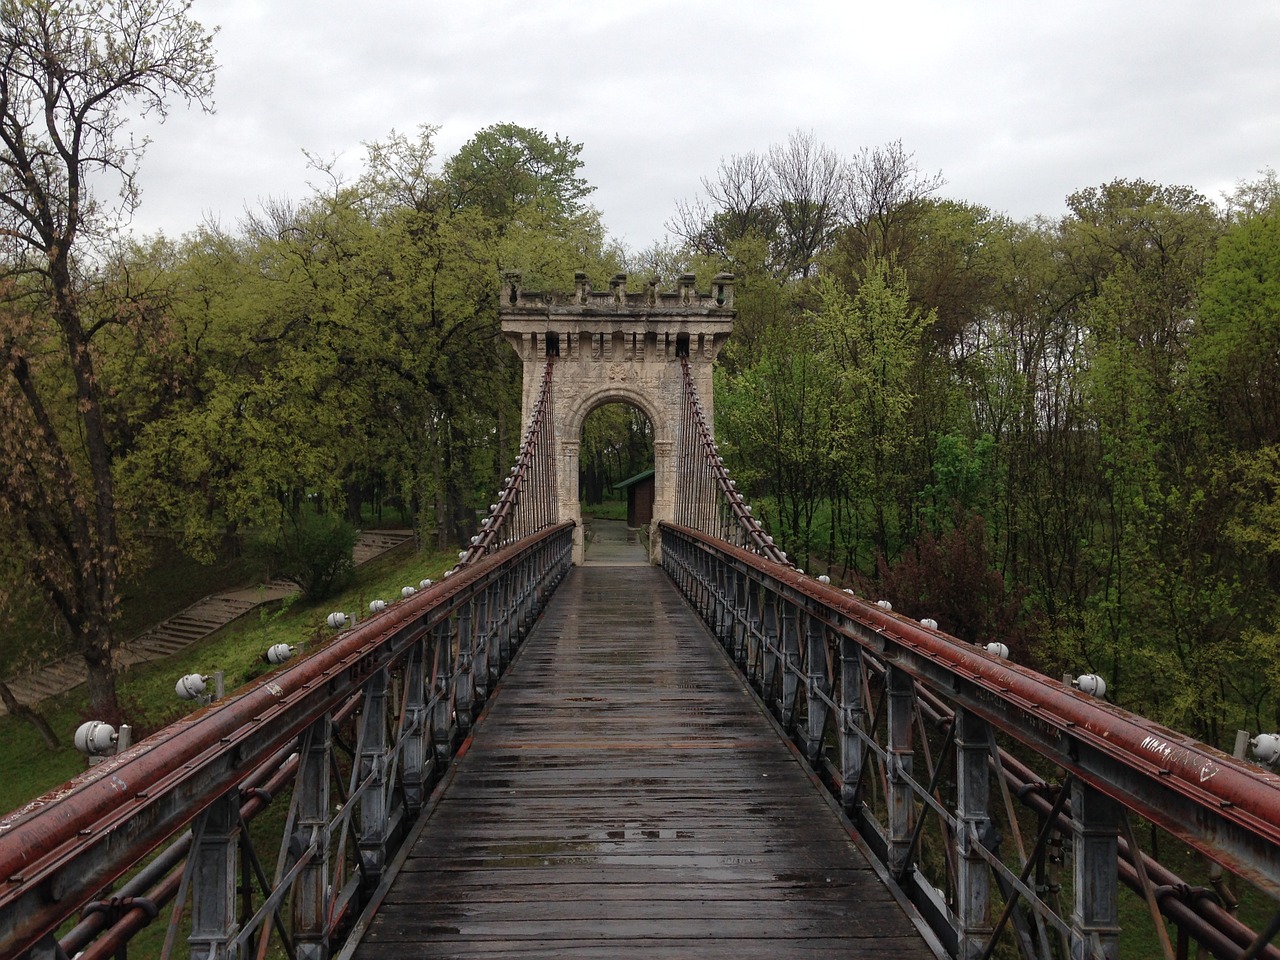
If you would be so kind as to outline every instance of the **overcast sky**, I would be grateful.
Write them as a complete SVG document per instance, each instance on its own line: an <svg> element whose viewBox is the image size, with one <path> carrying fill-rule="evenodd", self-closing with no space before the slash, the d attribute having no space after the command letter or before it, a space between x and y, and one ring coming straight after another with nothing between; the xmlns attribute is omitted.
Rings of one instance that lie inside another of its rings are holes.
<svg viewBox="0 0 1280 960"><path fill-rule="evenodd" d="M309 193L305 150L338 160L351 174L359 170L365 142L433 123L442 160L488 124L510 121L581 142L591 197L612 235L637 249L662 238L677 201L696 196L723 156L767 149L801 129L845 156L899 139L926 173L942 172L945 195L1023 218L1061 214L1069 192L1122 177L1194 186L1212 199L1264 168L1280 166L1280 3L1275 0L881 0L792 0L591 0L195 0L192 13L207 26L218 26L216 114L175 110L155 137L142 168L143 203L133 227L180 236L210 215L228 227L266 198L301 200Z"/></svg>

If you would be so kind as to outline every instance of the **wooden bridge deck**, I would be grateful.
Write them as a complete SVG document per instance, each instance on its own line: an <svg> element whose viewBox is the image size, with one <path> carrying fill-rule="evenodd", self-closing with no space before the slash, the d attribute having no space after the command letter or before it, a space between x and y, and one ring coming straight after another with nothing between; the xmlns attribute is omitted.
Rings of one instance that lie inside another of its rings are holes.
<svg viewBox="0 0 1280 960"><path fill-rule="evenodd" d="M354 954L356 958L531 957L867 957L926 958L934 955L844 830L841 821L745 689L721 652L660 570L645 566L575 567L527 642Z"/></svg>

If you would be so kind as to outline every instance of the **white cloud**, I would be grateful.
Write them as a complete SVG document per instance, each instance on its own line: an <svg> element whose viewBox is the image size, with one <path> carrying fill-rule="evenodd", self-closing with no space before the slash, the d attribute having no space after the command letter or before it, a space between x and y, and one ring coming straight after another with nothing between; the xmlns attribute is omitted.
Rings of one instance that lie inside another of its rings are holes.
<svg viewBox="0 0 1280 960"><path fill-rule="evenodd" d="M942 170L948 195L1023 217L1061 213L1066 194L1119 176L1192 185L1211 195L1280 161L1280 8L1266 0L1210 5L1193 0L1080 0L1055 4L928 0L892 4L822 0L787 5L756 0L541 2L486 0L471 3L307 0L196 0L193 13L208 25L221 25L216 116L178 111L158 130L143 170L144 203L134 226L178 234L195 227L206 212L230 222L265 197L302 198L309 178L302 150L342 157L340 166L354 173L362 157L361 143L424 123L439 124L439 151L447 156L484 125L510 120L584 143L585 172L609 229L637 247L659 238L677 200L694 195L723 155L765 149L801 128L845 154L900 138L927 171Z"/></svg>

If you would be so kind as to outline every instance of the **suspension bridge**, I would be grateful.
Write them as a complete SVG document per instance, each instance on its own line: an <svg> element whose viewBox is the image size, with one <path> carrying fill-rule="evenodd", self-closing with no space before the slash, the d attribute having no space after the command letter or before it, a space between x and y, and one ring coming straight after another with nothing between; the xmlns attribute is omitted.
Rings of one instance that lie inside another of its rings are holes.
<svg viewBox="0 0 1280 960"><path fill-rule="evenodd" d="M83 775L0 819L0 957L117 957L148 927L158 955L202 958L726 956L1120 958L1135 932L1121 925L1120 899L1133 890L1153 957L1280 958L1280 777L1001 657L999 648L970 645L798 571L758 524L715 451L710 366L733 325L733 277L719 274L705 295L684 275L673 292L628 291L624 276L595 292L582 275L569 295L530 293L511 274L502 286L502 328L524 362L524 445L478 532L449 575L358 624L334 616L337 634L328 644L124 750L89 736L105 755ZM589 410L619 400L648 414L655 431L654 522L644 543L585 541L577 494L578 438ZM1187 879L1142 848L1156 832L1209 868ZM1251 890L1262 922L1247 924L1234 909L1235 891Z"/></svg>

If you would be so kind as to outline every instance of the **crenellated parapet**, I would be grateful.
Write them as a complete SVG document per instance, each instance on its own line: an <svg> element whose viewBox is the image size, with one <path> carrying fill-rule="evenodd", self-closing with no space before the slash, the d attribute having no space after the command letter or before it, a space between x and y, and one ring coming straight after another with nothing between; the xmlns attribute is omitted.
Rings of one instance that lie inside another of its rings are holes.
<svg viewBox="0 0 1280 960"><path fill-rule="evenodd" d="M575 273L575 289L571 292L536 292L523 289L521 271L504 271L502 306L504 312L544 311L549 308L582 308L584 313L616 313L620 311L656 312L662 314L685 314L693 312L710 316L731 314L733 306L734 274L721 273L713 277L709 293L699 293L696 288L696 274L690 273L680 274L673 291L658 291L656 279L647 281L641 290L627 290L628 274L618 273L610 280L608 290L594 290L586 272Z"/></svg>
<svg viewBox="0 0 1280 960"><path fill-rule="evenodd" d="M606 290L594 290L585 273L576 273L574 290L566 292L525 291L520 272L510 271L503 274L500 311L503 333L522 358L530 362L550 355L572 360L584 356L600 359L650 363L672 361L682 356L712 361L733 328L734 275L722 272L712 279L709 292L698 292L695 274L681 274L673 290L659 290L656 281L648 281L640 290L629 290L627 274L614 275Z"/></svg>

